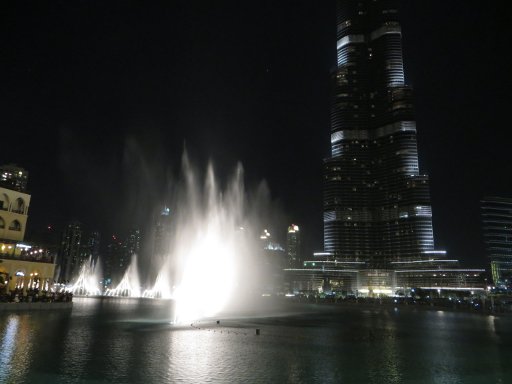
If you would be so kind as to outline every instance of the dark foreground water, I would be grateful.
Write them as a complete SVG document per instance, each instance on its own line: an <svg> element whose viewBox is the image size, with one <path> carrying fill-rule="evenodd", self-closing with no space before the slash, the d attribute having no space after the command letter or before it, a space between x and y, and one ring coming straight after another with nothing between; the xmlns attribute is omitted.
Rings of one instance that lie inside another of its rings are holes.
<svg viewBox="0 0 512 384"><path fill-rule="evenodd" d="M220 317L220 325L213 319L175 328L166 322L169 316L168 304L152 301L77 299L72 311L0 313L0 383L288 383L512 383L512 318L446 311L430 311L405 308L336 307L323 305L285 305L273 302L258 311L264 317L256 317L254 313L245 313L243 319L236 315ZM261 330L259 336L254 335L256 327Z"/></svg>

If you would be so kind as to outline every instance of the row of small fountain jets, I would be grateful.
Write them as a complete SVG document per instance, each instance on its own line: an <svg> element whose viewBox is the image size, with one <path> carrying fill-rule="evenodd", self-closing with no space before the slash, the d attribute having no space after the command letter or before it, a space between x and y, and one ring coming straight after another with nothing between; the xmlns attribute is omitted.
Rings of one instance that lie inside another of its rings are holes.
<svg viewBox="0 0 512 384"><path fill-rule="evenodd" d="M82 296L100 296L123 297L141 298L164 299L172 299L173 297L167 275L164 269L160 271L157 277L153 288L144 290L141 288L137 264L137 257L134 253L131 262L119 284L114 288L102 289L100 282L101 280L101 271L99 259L94 262L91 258L82 265L78 276L74 283L65 287L65 291L71 292L75 295Z"/></svg>

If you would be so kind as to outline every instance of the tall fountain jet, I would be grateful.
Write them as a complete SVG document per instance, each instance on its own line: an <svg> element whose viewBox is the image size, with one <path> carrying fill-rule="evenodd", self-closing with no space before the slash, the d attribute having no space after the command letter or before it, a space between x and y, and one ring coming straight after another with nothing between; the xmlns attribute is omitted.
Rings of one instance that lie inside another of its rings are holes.
<svg viewBox="0 0 512 384"><path fill-rule="evenodd" d="M258 228L259 215L255 214L262 199L255 199L256 203L249 205L244 187L242 166L238 164L228 184L220 185L215 176L213 167L210 163L204 176L193 168L185 152L182 159L181 179L176 185L170 208L172 224L168 252L158 269L156 281L153 287L143 292L141 296L146 297L174 300L172 319L176 322L185 322L214 315L225 309L235 295L239 297L253 287L252 283L256 274L252 249L256 247L256 232L252 228Z"/></svg>
<svg viewBox="0 0 512 384"><path fill-rule="evenodd" d="M133 254L130 264L127 269L123 277L120 282L115 289L111 289L107 290L106 295L109 296L137 297L141 297L141 289L138 268L137 259L137 255Z"/></svg>
<svg viewBox="0 0 512 384"><path fill-rule="evenodd" d="M97 295L101 295L100 283L101 275L101 269L99 259L95 261L92 260L92 255L83 264L80 269L79 274L75 282L69 289L73 294L78 295L90 296L91 295L95 296Z"/></svg>
<svg viewBox="0 0 512 384"><path fill-rule="evenodd" d="M240 163L236 168L229 182L220 186L214 174L213 166L209 164L204 178L191 165L185 153L182 160L182 176L173 195L171 208L173 224L170 228L168 253L164 257L155 273L157 277L153 286L145 290L141 288L138 267L137 255L132 255L132 260L123 277L116 287L105 292L105 296L115 296L139 298L165 299L173 301L171 316L175 323L181 323L215 315L224 310L234 297L240 298L244 293L251 292L258 275L253 250L257 249L257 236L262 203L266 189L258 189L253 204L248 204L243 181L243 170ZM85 287L86 275L92 271L85 267L77 281L77 287ZM75 291L86 295L87 289Z"/></svg>
<svg viewBox="0 0 512 384"><path fill-rule="evenodd" d="M223 188L217 183L212 165L208 166L204 182L201 182L185 155L183 159L183 179L182 188L178 192L174 209L176 224L167 265L173 270L172 278L175 288L172 292L172 296L175 301L175 322L184 322L207 316L212 316L223 310L233 296L236 290L243 290L242 279L247 277L243 269L250 264L251 240L243 228L249 224L246 215L246 198L244 190L242 166L238 165L230 182Z"/></svg>

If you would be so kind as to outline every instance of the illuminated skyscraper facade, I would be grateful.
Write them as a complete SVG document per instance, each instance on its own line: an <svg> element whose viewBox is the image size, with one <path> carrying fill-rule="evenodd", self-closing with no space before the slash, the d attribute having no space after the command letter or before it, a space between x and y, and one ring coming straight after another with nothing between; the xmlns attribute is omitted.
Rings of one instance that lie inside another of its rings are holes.
<svg viewBox="0 0 512 384"><path fill-rule="evenodd" d="M332 75L331 124L331 156L324 161L324 251L314 253L312 258L302 258L300 265L290 264L285 270L286 286L294 293L316 294L320 291L342 294L369 295L409 295L417 289L439 292L449 290L474 292L483 290L478 278L485 270L462 268L457 259L447 259L445 250L434 250L434 241L428 176L420 173L419 166L412 89L405 84L402 51L402 33L399 21L397 0L337 0L337 65Z"/></svg>
<svg viewBox="0 0 512 384"><path fill-rule="evenodd" d="M292 224L288 227L287 236L287 249L288 267L301 267L301 251L300 253L301 248L300 233L298 225Z"/></svg>
<svg viewBox="0 0 512 384"><path fill-rule="evenodd" d="M412 98L412 89L405 84L402 51L402 34L398 16L398 2L378 0L339 0L337 6L337 66L332 75L331 136L331 157L325 160L324 169L324 250L340 261L366 262L370 268L386 268L390 262L417 260L434 249L431 208L428 176L419 172L416 131Z"/></svg>

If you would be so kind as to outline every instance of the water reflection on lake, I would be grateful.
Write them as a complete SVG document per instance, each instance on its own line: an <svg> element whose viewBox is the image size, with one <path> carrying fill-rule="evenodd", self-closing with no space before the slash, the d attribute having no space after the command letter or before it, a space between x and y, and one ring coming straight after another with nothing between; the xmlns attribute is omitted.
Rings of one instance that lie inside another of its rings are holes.
<svg viewBox="0 0 512 384"><path fill-rule="evenodd" d="M276 302L261 311L267 316L221 317L220 325L213 319L177 327L169 325L170 311L167 303L157 301L77 299L72 311L0 313L0 383L146 383L203 382L226 383L240 382L263 383L277 382L358 383L508 383L512 374L512 317L497 317L458 312L417 310L406 308L335 307L324 305L282 305ZM261 329L261 336L255 336L255 328Z"/></svg>

